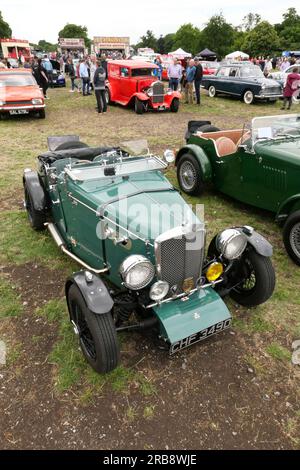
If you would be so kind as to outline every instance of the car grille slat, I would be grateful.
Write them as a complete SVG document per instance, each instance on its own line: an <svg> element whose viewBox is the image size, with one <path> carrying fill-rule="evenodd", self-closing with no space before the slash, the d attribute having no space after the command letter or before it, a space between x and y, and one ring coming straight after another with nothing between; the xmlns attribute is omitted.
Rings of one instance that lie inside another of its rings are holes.
<svg viewBox="0 0 300 470"><path fill-rule="evenodd" d="M153 103L160 103L164 101L164 87L163 83L159 81L160 82L155 82L153 85L153 97L152 99Z"/></svg>
<svg viewBox="0 0 300 470"><path fill-rule="evenodd" d="M28 101L9 101L5 103L8 105L32 105L32 101L30 100L26 100Z"/></svg>
<svg viewBox="0 0 300 470"><path fill-rule="evenodd" d="M194 288L201 274L204 254L205 232L203 226L199 225L194 230L190 229L187 232L182 226L164 233L155 240L155 250L158 278L169 283L170 287L177 286L177 292L182 292L186 290Z"/></svg>

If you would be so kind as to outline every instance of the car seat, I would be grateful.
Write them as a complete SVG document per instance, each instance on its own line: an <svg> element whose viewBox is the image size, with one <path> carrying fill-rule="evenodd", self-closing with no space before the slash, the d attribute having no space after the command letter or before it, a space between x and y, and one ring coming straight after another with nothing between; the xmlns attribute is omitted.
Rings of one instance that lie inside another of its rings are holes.
<svg viewBox="0 0 300 470"><path fill-rule="evenodd" d="M220 137L215 141L216 145L217 151L219 157L222 157L228 155L233 154L237 152L237 146L230 138L226 137Z"/></svg>

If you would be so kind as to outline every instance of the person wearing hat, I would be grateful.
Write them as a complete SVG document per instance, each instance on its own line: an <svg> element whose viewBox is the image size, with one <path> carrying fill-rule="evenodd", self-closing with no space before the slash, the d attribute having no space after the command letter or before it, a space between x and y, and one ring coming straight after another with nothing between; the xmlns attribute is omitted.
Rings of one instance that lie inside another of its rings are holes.
<svg viewBox="0 0 300 470"><path fill-rule="evenodd" d="M95 70L93 84L94 82L94 87L97 103L98 114L99 113L105 113L107 110L107 105L105 89L106 73L106 72L101 63L101 60L97 60L97 69Z"/></svg>

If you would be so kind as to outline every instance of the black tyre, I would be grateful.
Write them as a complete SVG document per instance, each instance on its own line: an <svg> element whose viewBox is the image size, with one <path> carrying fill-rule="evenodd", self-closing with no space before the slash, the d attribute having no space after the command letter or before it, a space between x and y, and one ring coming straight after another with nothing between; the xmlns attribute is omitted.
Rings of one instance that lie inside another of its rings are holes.
<svg viewBox="0 0 300 470"><path fill-rule="evenodd" d="M83 354L87 361L96 372L101 373L107 373L117 367L119 360L119 348L116 331L111 312L99 315L95 314L89 310L79 289L74 283L68 291L68 302L71 320L76 326L80 344Z"/></svg>
<svg viewBox="0 0 300 470"><path fill-rule="evenodd" d="M212 125L207 124L202 126L198 129L198 131L207 133L212 132L217 132L221 130L219 128Z"/></svg>
<svg viewBox="0 0 300 470"><path fill-rule="evenodd" d="M29 222L32 228L38 231L45 229L46 215L45 211L38 211L34 208L33 201L32 197L28 188L25 182L24 191L25 202L25 206L27 213Z"/></svg>
<svg viewBox="0 0 300 470"><path fill-rule="evenodd" d="M275 272L270 258L259 255L254 249L249 247L245 252L240 261L242 264L242 276L244 279L240 285L233 289L230 293L231 298L241 305L248 307L253 307L262 304L270 298L275 288Z"/></svg>
<svg viewBox="0 0 300 470"><path fill-rule="evenodd" d="M291 258L296 264L300 265L300 209L290 215L287 220L284 226L283 231L283 239L286 250L288 254Z"/></svg>
<svg viewBox="0 0 300 470"><path fill-rule="evenodd" d="M244 103L248 105L253 104L254 100L254 93L250 90L246 90L243 95L243 99Z"/></svg>
<svg viewBox="0 0 300 470"><path fill-rule="evenodd" d="M170 109L171 112L177 113L179 109L179 100L178 98L174 98L171 104Z"/></svg>
<svg viewBox="0 0 300 470"><path fill-rule="evenodd" d="M136 114L143 114L145 111L145 106L143 102L144 101L142 101L136 97L135 99L135 103L134 107Z"/></svg>
<svg viewBox="0 0 300 470"><path fill-rule="evenodd" d="M193 195L200 195L204 190L204 184L202 172L199 164L195 156L187 153L181 156L177 165L177 176L180 187L185 193Z"/></svg>
<svg viewBox="0 0 300 470"><path fill-rule="evenodd" d="M89 146L83 142L77 141L65 142L59 145L55 150L56 151L73 149L88 148Z"/></svg>
<svg viewBox="0 0 300 470"><path fill-rule="evenodd" d="M217 92L215 86L211 85L212 86L209 86L208 90L208 94L210 98L213 98L217 96Z"/></svg>
<svg viewBox="0 0 300 470"><path fill-rule="evenodd" d="M46 116L45 109L40 109L42 110L39 110L38 114L40 119L45 119Z"/></svg>

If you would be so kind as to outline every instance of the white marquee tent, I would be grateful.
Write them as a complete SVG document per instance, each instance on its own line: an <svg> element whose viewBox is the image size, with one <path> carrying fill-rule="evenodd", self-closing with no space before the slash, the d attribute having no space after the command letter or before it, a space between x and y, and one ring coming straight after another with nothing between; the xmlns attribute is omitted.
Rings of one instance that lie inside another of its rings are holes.
<svg viewBox="0 0 300 470"><path fill-rule="evenodd" d="M171 52L170 52L167 54L173 56L179 59L183 59L189 57L189 58L192 57L192 54L189 53L184 51L182 48L180 48L175 51Z"/></svg>
<svg viewBox="0 0 300 470"><path fill-rule="evenodd" d="M241 51L236 51L231 53L227 55L226 55L225 59L240 59L238 58L245 59L249 59L249 55Z"/></svg>

